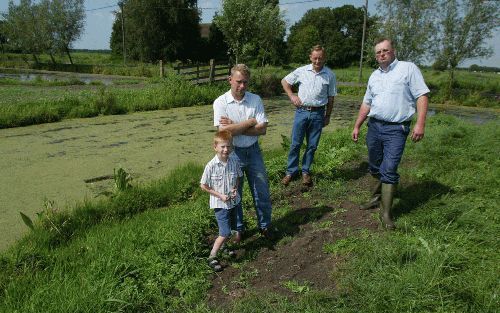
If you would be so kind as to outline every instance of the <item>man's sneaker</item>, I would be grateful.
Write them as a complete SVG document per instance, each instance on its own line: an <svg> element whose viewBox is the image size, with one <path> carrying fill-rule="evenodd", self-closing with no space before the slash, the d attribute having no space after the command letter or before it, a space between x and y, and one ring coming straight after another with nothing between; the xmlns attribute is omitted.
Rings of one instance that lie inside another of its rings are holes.
<svg viewBox="0 0 500 313"><path fill-rule="evenodd" d="M308 187L312 187L313 184L311 176L309 173L303 173L302 178L302 183L303 185Z"/></svg>
<svg viewBox="0 0 500 313"><path fill-rule="evenodd" d="M288 174L282 179L281 183L285 186L288 186L289 184L292 180L292 176Z"/></svg>
<svg viewBox="0 0 500 313"><path fill-rule="evenodd" d="M233 234L233 238L232 242L235 244L239 244L241 242L242 238L242 232L236 231L232 231L234 232Z"/></svg>
<svg viewBox="0 0 500 313"><path fill-rule="evenodd" d="M272 233L270 228L263 228L265 229L260 229L259 231L261 236L268 240L272 240L273 238Z"/></svg>

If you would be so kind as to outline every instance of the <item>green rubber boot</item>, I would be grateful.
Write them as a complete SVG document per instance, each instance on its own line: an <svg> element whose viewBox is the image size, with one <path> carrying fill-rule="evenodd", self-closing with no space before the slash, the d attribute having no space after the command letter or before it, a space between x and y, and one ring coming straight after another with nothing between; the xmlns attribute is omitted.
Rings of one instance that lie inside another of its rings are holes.
<svg viewBox="0 0 500 313"><path fill-rule="evenodd" d="M396 190L397 185L393 184L389 184L381 183L381 196L380 219L383 227L389 230L393 230L396 228L392 220L391 211L393 200L394 194Z"/></svg>
<svg viewBox="0 0 500 313"><path fill-rule="evenodd" d="M374 187L372 194L372 198L366 203L360 206L361 211L362 210L366 210L379 206L381 197L381 189L382 183L377 178L377 182L375 186Z"/></svg>

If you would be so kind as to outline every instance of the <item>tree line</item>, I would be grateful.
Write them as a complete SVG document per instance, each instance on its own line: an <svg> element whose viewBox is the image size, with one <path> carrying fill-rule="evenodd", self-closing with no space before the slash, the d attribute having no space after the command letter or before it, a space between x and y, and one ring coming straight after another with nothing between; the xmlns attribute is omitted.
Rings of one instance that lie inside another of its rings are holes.
<svg viewBox="0 0 500 313"><path fill-rule="evenodd" d="M53 55L62 54L67 54L71 64L73 64L70 51L73 42L80 38L84 27L84 23L85 13L83 4L83 0L41 0L36 3L30 0L23 0L17 5L11 0L8 5L8 12L1 15L4 18L0 24L0 36L2 47L7 44L10 51L25 53L32 55L36 63L39 63L38 56L43 53L49 54L53 63L56 63Z"/></svg>
<svg viewBox="0 0 500 313"><path fill-rule="evenodd" d="M301 19L290 27L290 33L286 34L287 23L277 0L223 0L221 9L215 14L208 39L200 36L200 11L197 6L197 0L120 0L109 43L113 54L144 62L171 61L204 61L211 58L222 59L231 58L233 62L243 62L258 66L308 62L309 48L317 43L323 45L327 52L327 65L337 68L350 66L359 62L361 51L361 41L365 9L350 5L334 8L325 7L307 11ZM435 69L449 69L451 81L456 67L464 60L492 55L492 51L485 43L499 26L500 2L480 0L436 0L422 1L400 0L380 0L377 5L377 15L367 17L367 34L368 42L376 37L387 36L394 39L399 58L421 64L432 64ZM4 14L0 26L0 42L17 51L32 54L37 61L37 54L46 53L52 56L57 53L67 53L71 62L70 49L72 44L82 33L85 14L82 0L41 0L36 3L30 0L21 0L18 6L10 0L8 12ZM373 65L372 45L365 45L365 60Z"/></svg>

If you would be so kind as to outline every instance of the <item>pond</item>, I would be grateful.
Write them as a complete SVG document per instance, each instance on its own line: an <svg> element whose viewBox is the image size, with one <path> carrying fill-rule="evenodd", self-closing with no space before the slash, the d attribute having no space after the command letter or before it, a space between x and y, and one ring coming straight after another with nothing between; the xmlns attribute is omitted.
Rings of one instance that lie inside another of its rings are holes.
<svg viewBox="0 0 500 313"><path fill-rule="evenodd" d="M160 111L142 112L126 115L112 116L101 116L94 118L65 120L61 122L0 130L1 171L0 180L0 227L3 235L0 241L0 251L20 237L27 229L19 215L20 211L33 218L42 210L44 199L55 201L56 207L63 208L67 205L72 206L78 201L103 197L103 193L113 189L113 170L121 166L132 175L134 184L147 183L165 176L175 167L190 162L202 165L213 157L212 138L214 131L212 105ZM281 135L290 136L294 110L286 97L279 97L264 101L270 124L266 135L261 139L263 150L269 150L281 146ZM352 127L360 103L356 99L339 96L336 100L331 123L324 129L330 133L339 127ZM442 111L469 119L476 122L483 122L497 118L498 114L491 110L476 110L460 107L433 106L430 115Z"/></svg>
<svg viewBox="0 0 500 313"><path fill-rule="evenodd" d="M124 81L129 81L131 80L140 81L144 79L140 77L130 77L111 75L88 74L78 73L54 72L45 71L27 72L16 72L4 71L0 73L0 79L13 79L23 81L38 81L38 80L54 82L59 81L78 81L86 84L97 83L105 85L110 85Z"/></svg>

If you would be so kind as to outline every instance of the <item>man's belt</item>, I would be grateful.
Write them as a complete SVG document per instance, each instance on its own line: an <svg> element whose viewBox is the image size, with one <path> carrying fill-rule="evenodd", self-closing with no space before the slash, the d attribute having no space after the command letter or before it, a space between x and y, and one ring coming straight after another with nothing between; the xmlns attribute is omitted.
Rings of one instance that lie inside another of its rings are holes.
<svg viewBox="0 0 500 313"><path fill-rule="evenodd" d="M325 105L321 105L323 106L301 106L300 108L307 111L314 111L323 110L325 107Z"/></svg>
<svg viewBox="0 0 500 313"><path fill-rule="evenodd" d="M394 122L386 121L374 118L375 117L370 117L370 120L372 120L381 124L386 125L409 125L411 124L411 120L409 120L402 122Z"/></svg>

